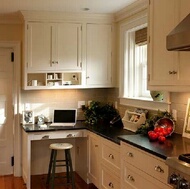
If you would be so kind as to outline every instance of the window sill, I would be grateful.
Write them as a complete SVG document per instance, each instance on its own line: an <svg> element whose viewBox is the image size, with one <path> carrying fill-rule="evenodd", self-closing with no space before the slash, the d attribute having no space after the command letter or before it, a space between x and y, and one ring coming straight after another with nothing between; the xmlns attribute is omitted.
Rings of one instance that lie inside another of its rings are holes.
<svg viewBox="0 0 190 189"><path fill-rule="evenodd" d="M159 101L154 101L150 98L120 98L120 103L121 105L130 106L138 108L140 108L152 110L169 111L170 111L170 108L171 102Z"/></svg>

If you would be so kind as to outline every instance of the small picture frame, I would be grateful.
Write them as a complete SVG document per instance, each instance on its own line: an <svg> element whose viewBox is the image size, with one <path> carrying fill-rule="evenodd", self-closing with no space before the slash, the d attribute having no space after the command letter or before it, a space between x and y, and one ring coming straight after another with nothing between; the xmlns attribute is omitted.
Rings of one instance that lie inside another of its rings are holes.
<svg viewBox="0 0 190 189"><path fill-rule="evenodd" d="M34 124L34 115L33 111L27 110L29 111L23 111L23 124L27 125L28 124Z"/></svg>
<svg viewBox="0 0 190 189"><path fill-rule="evenodd" d="M189 98L187 103L186 112L184 124L183 131L183 135L181 136L188 138L190 138L190 98Z"/></svg>

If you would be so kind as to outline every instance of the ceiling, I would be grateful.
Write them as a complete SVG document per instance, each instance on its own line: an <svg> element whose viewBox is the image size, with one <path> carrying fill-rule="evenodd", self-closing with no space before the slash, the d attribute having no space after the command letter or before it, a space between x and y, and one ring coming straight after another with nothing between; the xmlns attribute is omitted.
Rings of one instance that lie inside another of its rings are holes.
<svg viewBox="0 0 190 189"><path fill-rule="evenodd" d="M121 10L127 6L138 0L1 0L0 13L1 14L5 14L14 13L20 10L28 10L49 11L56 11L78 13L82 12L91 13L104 13L108 14L111 13L115 13ZM85 11L84 12L84 8L88 8L91 10Z"/></svg>

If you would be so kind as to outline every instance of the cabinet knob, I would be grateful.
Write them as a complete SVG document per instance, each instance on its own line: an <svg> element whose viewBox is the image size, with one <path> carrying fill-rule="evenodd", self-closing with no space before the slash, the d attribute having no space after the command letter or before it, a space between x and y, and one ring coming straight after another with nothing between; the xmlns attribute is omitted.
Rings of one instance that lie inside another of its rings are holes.
<svg viewBox="0 0 190 189"><path fill-rule="evenodd" d="M114 155L113 154L109 154L109 158L114 159Z"/></svg>
<svg viewBox="0 0 190 189"><path fill-rule="evenodd" d="M86 79L89 79L91 77L87 76Z"/></svg>
<svg viewBox="0 0 190 189"><path fill-rule="evenodd" d="M49 135L45 135L40 139L49 139Z"/></svg>
<svg viewBox="0 0 190 189"><path fill-rule="evenodd" d="M128 151L127 156L132 157L133 157L133 153L129 152Z"/></svg>
<svg viewBox="0 0 190 189"><path fill-rule="evenodd" d="M168 72L171 76L171 74L175 74L173 75L177 74L177 71L170 71Z"/></svg>
<svg viewBox="0 0 190 189"><path fill-rule="evenodd" d="M98 145L95 145L95 147L98 147Z"/></svg>
<svg viewBox="0 0 190 189"><path fill-rule="evenodd" d="M129 180L133 182L135 181L134 177L130 175L127 176L128 180Z"/></svg>
<svg viewBox="0 0 190 189"><path fill-rule="evenodd" d="M155 166L154 170L155 168L155 171L162 173L164 173L164 170L159 166Z"/></svg>
<svg viewBox="0 0 190 189"><path fill-rule="evenodd" d="M110 182L109 185L109 187L114 188L114 186L112 182Z"/></svg>

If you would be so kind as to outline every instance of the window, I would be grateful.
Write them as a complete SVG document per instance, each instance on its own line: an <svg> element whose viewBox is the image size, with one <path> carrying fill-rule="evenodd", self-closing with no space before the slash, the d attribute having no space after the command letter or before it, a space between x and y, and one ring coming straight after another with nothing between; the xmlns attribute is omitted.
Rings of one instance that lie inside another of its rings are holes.
<svg viewBox="0 0 190 189"><path fill-rule="evenodd" d="M122 39L122 54L121 54L123 62L122 63L122 68L123 72L121 75L122 84L120 92L123 94L119 95L125 98L150 98L150 94L148 90L147 89L147 24L142 22L145 22L145 18L125 25L122 29Z"/></svg>
<svg viewBox="0 0 190 189"><path fill-rule="evenodd" d="M138 29L143 26L140 26L133 28L126 31L125 36L124 60L124 97L130 97L128 98L139 97L149 97L150 95L148 90L147 89L147 29L146 27L141 29Z"/></svg>

